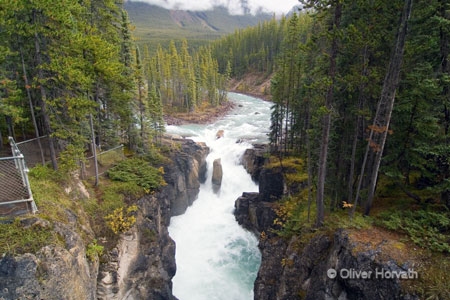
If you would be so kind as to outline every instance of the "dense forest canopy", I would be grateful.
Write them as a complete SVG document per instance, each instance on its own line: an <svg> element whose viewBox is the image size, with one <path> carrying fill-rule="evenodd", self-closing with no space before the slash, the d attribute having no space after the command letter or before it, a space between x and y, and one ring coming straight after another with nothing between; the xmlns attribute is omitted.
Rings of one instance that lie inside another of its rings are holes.
<svg viewBox="0 0 450 300"><path fill-rule="evenodd" d="M135 114L137 109L135 81L135 62L128 19L126 13L116 1L88 1L75 2L71 1L3 1L0 13L0 27L2 54L1 68L2 86L0 91L1 111L1 132L7 127L8 134L12 136L28 136L31 132L35 137L49 135L53 167L57 169L56 152L63 140L65 145L63 151L68 157L82 157L89 134L89 115L95 119L95 130L100 144L109 145L117 145L121 139L132 142L138 134L135 129ZM72 160L62 160L71 165Z"/></svg>
<svg viewBox="0 0 450 300"><path fill-rule="evenodd" d="M370 211L377 184L394 186L419 203L426 200L439 202L450 207L449 190L449 122L450 78L448 62L449 58L450 6L447 1L382 1L302 1L306 10L288 19L275 75L272 81L272 90L274 105L270 138L273 149L280 157L294 154L302 156L308 163L308 175L315 179L309 183L316 189L317 225L323 224L324 205L332 209L339 207L344 203L363 204L366 216Z"/></svg>
<svg viewBox="0 0 450 300"><path fill-rule="evenodd" d="M219 63L219 72L231 66L231 77L238 78L257 72L272 76L271 91L274 102L270 135L272 151L282 158L294 155L301 157L307 162L310 192L315 194L317 210L317 225L323 224L323 210L339 208L347 202L354 212L357 205L362 205L364 214L369 215L377 186L393 186L418 203L434 201L450 206L449 189L449 112L450 88L449 64L450 4L446 1L337 1L302 1L303 9L288 17L264 22L255 27L240 30L213 43L213 52Z"/></svg>
<svg viewBox="0 0 450 300"><path fill-rule="evenodd" d="M147 47L137 48L132 37L132 28L122 2L113 0L59 1L55 3L46 0L32 1L2 1L0 11L0 149L7 135L21 140L47 135L51 138L49 144L38 147L50 147L52 166L56 169L60 165L69 170L76 168L77 160L83 159L93 133L97 146L105 149L125 142L133 151L145 151L164 129L163 108L168 111L191 111L198 107L207 105L216 106L226 101L224 90L226 75L219 75L216 60L212 58L210 48L204 46L194 54L189 53L187 41L183 41L178 49L173 41L168 49L158 48L156 55L150 57Z"/></svg>
<svg viewBox="0 0 450 300"><path fill-rule="evenodd" d="M225 72L227 68L231 68L231 76L235 78L239 78L251 72L259 72L264 73L268 76L275 71L276 58L280 51L280 46L286 31L286 17L283 16L280 20L274 19L262 22L256 26L243 29L237 29L234 33L216 41L212 42L212 49L214 57L218 60L219 68L219 72Z"/></svg>

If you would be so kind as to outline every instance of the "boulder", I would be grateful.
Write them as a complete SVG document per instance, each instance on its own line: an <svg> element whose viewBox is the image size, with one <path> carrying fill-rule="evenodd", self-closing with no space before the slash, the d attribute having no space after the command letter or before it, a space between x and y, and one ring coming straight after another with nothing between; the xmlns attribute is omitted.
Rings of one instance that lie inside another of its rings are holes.
<svg viewBox="0 0 450 300"><path fill-rule="evenodd" d="M273 222L276 217L273 207L273 203L261 201L259 193L251 192L244 192L235 202L235 209L234 213L236 220L241 226L257 235L261 234L264 231L269 231L273 226Z"/></svg>
<svg viewBox="0 0 450 300"><path fill-rule="evenodd" d="M223 171L220 158L214 160L213 165L212 181L213 191L216 193L220 190L221 184L222 183Z"/></svg>
<svg viewBox="0 0 450 300"><path fill-rule="evenodd" d="M47 245L35 253L26 253L22 255L13 256L8 254L0 258L0 299L50 299L81 299L92 300L97 299L96 295L98 260L94 262L87 259L86 252L86 246L80 235L73 227L77 222L72 224L69 218L69 225L54 221L53 226L55 232L61 239L61 245ZM34 221L34 226L44 227L49 226L49 221L32 218L27 224ZM87 232L82 233L88 236Z"/></svg>
<svg viewBox="0 0 450 300"><path fill-rule="evenodd" d="M259 178L259 189L260 197L261 201L268 202L275 202L281 199L284 194L285 194L286 186L283 174L282 168L263 168L260 173Z"/></svg>
<svg viewBox="0 0 450 300"><path fill-rule="evenodd" d="M216 139L218 139L224 137L224 130L218 130L216 134Z"/></svg>
<svg viewBox="0 0 450 300"><path fill-rule="evenodd" d="M264 144L253 144L253 148L249 149L246 149L241 159L241 162L244 167L251 176L253 181L259 182L260 173L268 159L266 154L267 154L269 150L268 145ZM240 139L238 142L242 142L245 140Z"/></svg>

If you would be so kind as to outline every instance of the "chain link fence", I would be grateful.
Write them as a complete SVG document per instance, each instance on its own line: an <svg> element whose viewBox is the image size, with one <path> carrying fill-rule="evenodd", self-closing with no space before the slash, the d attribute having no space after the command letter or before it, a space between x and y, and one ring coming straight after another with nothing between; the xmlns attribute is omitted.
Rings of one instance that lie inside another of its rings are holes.
<svg viewBox="0 0 450 300"><path fill-rule="evenodd" d="M102 175L110 168L114 166L119 162L125 159L124 151L124 147L125 146L121 145L97 154L97 161L98 175ZM96 176L95 159L94 155L86 158L85 162L81 162L81 178L84 179Z"/></svg>
<svg viewBox="0 0 450 300"><path fill-rule="evenodd" d="M44 164L51 160L50 152L49 137L47 136L41 136L41 137L28 140L16 143L17 147L19 148L25 159L27 166L31 168L39 164ZM57 155L58 157L59 151L60 153L59 149L55 149Z"/></svg>
<svg viewBox="0 0 450 300"><path fill-rule="evenodd" d="M0 216L5 216L18 215L30 212L35 213L37 210L32 194L28 178L28 169L23 155L11 136L9 139L13 156L0 158Z"/></svg>
<svg viewBox="0 0 450 300"><path fill-rule="evenodd" d="M12 156L10 157L0 157L0 217L5 216L13 216L31 212L35 213L37 210L32 194L28 178L28 170L27 166L33 167L38 164L44 164L50 160L49 141L48 137L44 136L39 138L16 143L12 137L9 138ZM126 158L124 154L124 146L121 145L108 150L96 154L97 162L96 165L94 156L87 157L84 161L80 163L80 171L82 179L102 175L110 168Z"/></svg>
<svg viewBox="0 0 450 300"><path fill-rule="evenodd" d="M41 137L32 139L17 143L17 145L24 157L27 165L31 168L39 164L43 164L47 163L51 160L50 153L49 139L47 135ZM123 151L124 147L123 144L97 154L98 168L99 175L103 174L110 168L125 158ZM81 162L80 165L81 178L87 178L95 176L95 167L94 156L90 156L85 159L85 162ZM57 157L61 149L55 149Z"/></svg>

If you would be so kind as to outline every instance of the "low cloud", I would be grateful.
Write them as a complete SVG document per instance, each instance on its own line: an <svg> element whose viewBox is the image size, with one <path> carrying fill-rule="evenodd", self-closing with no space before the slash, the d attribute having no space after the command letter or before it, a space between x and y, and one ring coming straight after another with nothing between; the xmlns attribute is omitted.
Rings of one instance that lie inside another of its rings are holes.
<svg viewBox="0 0 450 300"><path fill-rule="evenodd" d="M163 7L167 9L191 10L195 11L204 10L210 10L218 6L226 7L231 14L243 14L246 6L247 11L253 14L261 11L271 13L282 14L286 14L294 5L298 4L298 0L224 0L129 0L136 2L144 2Z"/></svg>

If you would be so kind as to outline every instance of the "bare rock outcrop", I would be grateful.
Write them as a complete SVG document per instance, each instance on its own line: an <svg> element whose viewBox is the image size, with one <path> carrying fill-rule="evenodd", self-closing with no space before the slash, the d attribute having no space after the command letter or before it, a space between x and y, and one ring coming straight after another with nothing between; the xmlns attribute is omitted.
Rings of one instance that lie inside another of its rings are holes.
<svg viewBox="0 0 450 300"><path fill-rule="evenodd" d="M53 224L55 232L63 239L64 245L49 245L42 248L34 254L28 253L22 255L16 256L7 255L0 260L0 299L75 299L96 299L96 296L98 261L92 262L87 259L85 250L86 248L85 244L74 226L76 226L76 219L69 220L74 221L67 224L56 222ZM38 223L42 223L38 218L34 218ZM69 212L73 218L76 216L71 212Z"/></svg>
<svg viewBox="0 0 450 300"><path fill-rule="evenodd" d="M221 160L220 158L213 160L213 168L212 177L211 182L212 180L212 185L214 193L218 193L220 189L222 183L223 171L222 167Z"/></svg>
<svg viewBox="0 0 450 300"><path fill-rule="evenodd" d="M241 158L241 162L244 167L251 176L252 180L256 182L260 182L259 181L260 174L267 159L265 154L267 153L268 149L268 145L264 144L254 144L252 148L246 150Z"/></svg>
<svg viewBox="0 0 450 300"><path fill-rule="evenodd" d="M165 165L165 173L164 178L167 184L162 190L160 197L170 199L168 222L171 216L182 215L198 196L200 184L206 181L206 158L209 153L209 148L203 143L197 143L188 139L173 139L172 142L177 143L181 149L174 152L172 156L172 163Z"/></svg>
<svg viewBox="0 0 450 300"><path fill-rule="evenodd" d="M140 199L137 204L140 209L137 215L137 221L134 227L126 233L122 234L117 246L107 254L109 260L100 266L100 271L98 293L98 299L176 299L172 294L172 285L171 280L176 273L175 256L175 244L168 233L165 214L163 206L170 203L162 201L152 194Z"/></svg>
<svg viewBox="0 0 450 300"><path fill-rule="evenodd" d="M224 130L218 130L216 134L216 139L218 139L224 137Z"/></svg>
<svg viewBox="0 0 450 300"><path fill-rule="evenodd" d="M170 141L177 143L177 150L172 153L171 163L164 166L165 172L164 177L167 185L162 188L160 192L154 195L147 195L136 202L139 209L135 226L127 234L122 234L119 242L115 248L109 252L107 262L100 266L100 270L98 294L99 299L139 299L162 300L176 299L172 293L172 279L176 272L175 251L175 243L169 235L168 230L171 216L182 214L193 202L199 193L200 183L205 181L206 173L206 157L210 150L202 143L196 143L191 140L174 138Z"/></svg>

